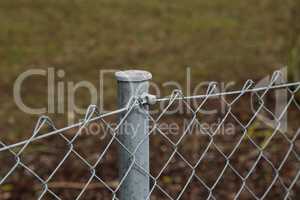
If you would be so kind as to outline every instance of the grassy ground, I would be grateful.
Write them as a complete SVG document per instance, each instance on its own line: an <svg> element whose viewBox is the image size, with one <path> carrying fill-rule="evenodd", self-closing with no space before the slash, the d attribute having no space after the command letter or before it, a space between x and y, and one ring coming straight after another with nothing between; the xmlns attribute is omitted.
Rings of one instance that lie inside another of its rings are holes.
<svg viewBox="0 0 300 200"><path fill-rule="evenodd" d="M1 109L0 113L2 134L15 131L20 134L24 134L23 130L31 130L32 117L19 111L14 102L12 90L14 81L19 74L30 68L42 68L53 67L66 70L66 79L74 81L83 80L88 80L98 85L98 70L103 69L114 69L137 68L147 69L153 73L155 82L173 80L184 82L186 66L191 67L194 82L207 80L234 81L240 83L248 78L258 79L287 63L292 40L297 34L295 14L293 15L297 2L296 0L286 1L283 5L281 1L257 0L249 2L234 0L229 2L224 0L206 1L189 0L185 1L130 1L126 0L76 1L35 1L0 1L0 73ZM29 105L46 106L46 81L34 80L28 82L24 87L24 97ZM108 99L114 96L115 88L111 87L112 77L105 84L104 96ZM86 96L77 99L78 104L85 106ZM21 122L19 128L14 126L15 121Z"/></svg>

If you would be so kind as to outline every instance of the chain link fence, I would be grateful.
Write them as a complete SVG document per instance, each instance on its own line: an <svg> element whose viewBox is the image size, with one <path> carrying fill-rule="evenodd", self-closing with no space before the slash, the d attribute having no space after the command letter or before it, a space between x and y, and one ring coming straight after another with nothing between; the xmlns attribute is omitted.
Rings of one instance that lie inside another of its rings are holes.
<svg viewBox="0 0 300 200"><path fill-rule="evenodd" d="M50 118L43 116L38 120L31 137L23 141L9 145L0 139L0 200L9 199L118 199L122 200L165 199L300 199L300 165L299 154L300 150L299 123L300 107L299 93L300 83L281 83L280 72L274 73L268 85L256 87L252 80L247 81L241 90L221 93L215 83L209 83L206 94L194 96L184 96L181 91L175 89L169 97L159 98L148 94L148 81L152 76L143 73L123 72L117 75L119 88L119 109L108 113L101 113L93 104L89 107L83 120L76 124L58 129Z"/></svg>

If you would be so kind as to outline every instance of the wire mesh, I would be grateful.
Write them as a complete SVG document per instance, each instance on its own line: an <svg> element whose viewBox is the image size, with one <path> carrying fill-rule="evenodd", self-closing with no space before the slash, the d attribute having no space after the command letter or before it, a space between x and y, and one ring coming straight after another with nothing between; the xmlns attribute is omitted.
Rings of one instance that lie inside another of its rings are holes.
<svg viewBox="0 0 300 200"><path fill-rule="evenodd" d="M150 190L147 199L298 199L300 192L300 162L299 158L300 142L299 117L300 113L299 94L300 82L286 84L277 82L280 78L280 73L275 73L267 86L255 88L252 80L247 81L241 90L226 92L218 92L216 83L212 83L208 86L206 94L195 96L184 96L180 90L174 90L170 96L156 99L156 105L151 105L149 111L144 107L145 102L138 97L133 97L126 107L112 112L103 114L98 111L96 106L89 107L84 118L80 123L60 129L57 129L50 118L43 116L39 119L30 138L14 144L9 145L0 140L0 199L74 199L120 199L119 191L128 175L133 168L137 168L151 180ZM137 107L146 114L150 122L150 129L147 135L139 144L134 151L130 151L118 138L119 129L126 121L126 117ZM150 171L146 170L135 161L135 156L139 148L143 148L143 141L150 138ZM127 152L131 159L130 164L122 177L118 177L117 151L118 147ZM101 124L101 134L93 135L85 134L92 124ZM285 96L286 101L280 103L280 110L274 110L274 97ZM119 113L123 113L122 118L117 120Z"/></svg>

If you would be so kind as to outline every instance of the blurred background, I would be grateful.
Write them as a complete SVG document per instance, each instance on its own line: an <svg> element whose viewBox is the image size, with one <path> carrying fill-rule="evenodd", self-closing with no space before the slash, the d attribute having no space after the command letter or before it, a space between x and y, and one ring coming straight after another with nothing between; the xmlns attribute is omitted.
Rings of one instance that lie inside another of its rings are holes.
<svg viewBox="0 0 300 200"><path fill-rule="evenodd" d="M1 133L16 135L32 129L32 120L38 116L29 116L18 109L13 100L13 84L17 77L23 72L29 69L54 67L56 69L63 69L66 73L65 78L59 81L74 81L87 80L99 86L99 69L144 69L152 72L154 81L158 83L171 80L178 81L184 84L186 77L186 68L190 67L194 84L203 81L235 81L239 88L247 78L259 79L286 65L299 65L299 36L300 32L299 17L299 0L288 0L284 2L277 0L259 0L245 1L233 0L229 2L225 0L212 0L160 1L156 0L146 1L113 0L87 1L78 0L72 1L44 1L28 0L16 1L0 1L0 87L1 97L0 101ZM25 82L22 88L22 95L26 104L38 108L47 105L47 78L38 76ZM105 79L104 90L103 94L105 99L112 98L116 90L112 86L115 82L113 75ZM76 103L86 108L90 98L88 94L79 91ZM115 101L109 100L106 108L114 107ZM20 123L18 127L12 125L16 122Z"/></svg>
<svg viewBox="0 0 300 200"><path fill-rule="evenodd" d="M29 69L46 69L51 67L65 71L65 77L58 80L63 82L87 80L99 86L99 69L142 69L150 71L153 75L153 81L159 84L171 80L178 81L184 85L186 78L186 69L190 66L193 84L203 81L236 82L234 87L240 88L247 79L259 80L274 71L288 65L289 69L289 81L295 81L299 79L300 53L300 0L253 0L249 1L231 0L168 0L164 1L154 0L149 1L127 0L103 0L97 1L67 0L40 1L36 0L9 0L0 2L0 135L9 143L24 139L30 135L38 116L24 113L16 106L13 96L13 88L16 78L23 72ZM22 89L22 96L26 104L35 107L47 107L47 80L43 77L34 77L25 82ZM106 109L116 109L116 85L113 73L105 79L103 94ZM76 94L76 104L82 107L87 107L90 101L90 95L83 90ZM65 125L67 113L62 114L49 114L55 119L55 123L61 127ZM162 95L169 95L172 90L168 90Z"/></svg>

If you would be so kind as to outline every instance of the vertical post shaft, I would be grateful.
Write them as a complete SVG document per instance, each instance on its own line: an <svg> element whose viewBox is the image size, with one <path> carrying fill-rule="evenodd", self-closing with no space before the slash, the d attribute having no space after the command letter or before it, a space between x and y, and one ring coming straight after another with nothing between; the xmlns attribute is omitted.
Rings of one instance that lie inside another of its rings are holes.
<svg viewBox="0 0 300 200"><path fill-rule="evenodd" d="M120 127L118 134L118 138L121 142L130 152L135 154L133 156L122 146L119 147L119 179L122 180L126 175L126 177L120 187L119 194L119 199L124 200L144 200L149 194L150 184L149 176L147 174L149 171L149 138L147 138L149 130L149 120L145 113L141 111L138 106L133 108ZM152 77L152 76L149 72L137 70L130 70L126 71L120 71L115 74L118 81L118 106L121 108L125 107L133 96L140 96L144 93L148 93L149 81ZM123 118L126 113L119 114L119 121ZM135 153L134 152L139 144L140 145ZM134 163L129 172L129 169L134 161ZM143 109L147 110L149 108L145 107ZM140 167L144 168L142 171Z"/></svg>

